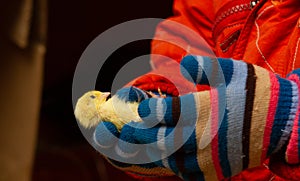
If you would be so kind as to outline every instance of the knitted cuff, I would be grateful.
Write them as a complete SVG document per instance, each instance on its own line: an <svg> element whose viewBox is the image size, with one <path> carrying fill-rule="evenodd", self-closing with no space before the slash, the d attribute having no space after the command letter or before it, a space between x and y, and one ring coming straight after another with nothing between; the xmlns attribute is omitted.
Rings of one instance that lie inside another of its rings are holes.
<svg viewBox="0 0 300 181"><path fill-rule="evenodd" d="M272 96L270 101L269 110L269 118L272 118L267 120L267 125L271 125L270 134L265 134L265 142L270 142L267 152L267 156L269 156L273 153L279 151L288 141L291 134L294 123L296 118L298 105L298 89L297 85L293 82L286 79L280 78L278 75L275 79L274 74L271 74L271 80L273 83L271 90L272 92ZM270 126L266 126L267 129Z"/></svg>
<svg viewBox="0 0 300 181"><path fill-rule="evenodd" d="M299 119L300 107L298 102L298 105L297 112L294 119L294 124L292 130L292 131L289 142L287 147L286 154L286 161L291 164L296 164L300 162L300 123ZM298 100L296 101L300 102L299 100L300 90L300 76L299 78L300 73L300 69L297 69L289 74L288 79L294 82L297 86Z"/></svg>

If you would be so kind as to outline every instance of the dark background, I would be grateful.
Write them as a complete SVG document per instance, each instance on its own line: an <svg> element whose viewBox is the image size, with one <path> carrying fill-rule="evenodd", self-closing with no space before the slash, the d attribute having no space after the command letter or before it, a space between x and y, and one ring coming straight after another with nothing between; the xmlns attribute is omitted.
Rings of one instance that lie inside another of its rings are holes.
<svg viewBox="0 0 300 181"><path fill-rule="evenodd" d="M49 0L48 36L47 49L44 71L44 82L38 141L36 152L33 176L33 181L62 180L91 180L106 181L122 179L124 181L133 179L109 165L87 142L82 135L73 116L72 99L72 81L75 68L78 61L81 55L90 42L101 33L113 26L126 21L141 18L165 18L172 15L172 0L167 0L161 1L157 0L147 1L134 0L126 1L120 1L80 0L76 1L66 0ZM100 80L101 84L96 86L101 90L110 90L112 80L120 68L127 62L135 57L150 53L150 40L145 40L134 42L120 48L110 57L108 62L103 68L102 74L106 74L105 79Z"/></svg>

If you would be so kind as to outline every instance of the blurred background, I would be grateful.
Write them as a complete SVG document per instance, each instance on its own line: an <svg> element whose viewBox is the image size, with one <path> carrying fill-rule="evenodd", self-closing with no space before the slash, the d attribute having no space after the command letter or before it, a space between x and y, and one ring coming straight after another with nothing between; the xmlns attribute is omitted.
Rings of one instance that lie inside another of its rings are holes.
<svg viewBox="0 0 300 181"><path fill-rule="evenodd" d="M172 15L172 0L158 1L160 0L144 1L134 0L128 1L72 0L52 0L47 2L43 0L10 0L3 3L0 8L0 83L1 87L0 102L0 130L1 134L0 143L0 180L32 180L36 181L69 180L75 181L80 180L89 180L108 181L121 179L124 181L133 179L110 165L90 146L81 133L73 114L72 99L72 81L75 68L82 53L93 39L106 30L120 23L139 18L165 18ZM105 75L103 80L97 80L102 83L97 85L97 89L109 91L114 77L121 67L133 58L150 53L150 39L131 43L120 48L110 56L100 73Z"/></svg>

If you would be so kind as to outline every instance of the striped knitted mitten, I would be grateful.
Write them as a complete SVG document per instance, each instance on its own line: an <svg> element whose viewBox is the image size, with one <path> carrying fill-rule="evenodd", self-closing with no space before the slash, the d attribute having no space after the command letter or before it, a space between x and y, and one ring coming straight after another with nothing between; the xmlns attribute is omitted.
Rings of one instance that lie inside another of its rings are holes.
<svg viewBox="0 0 300 181"><path fill-rule="evenodd" d="M262 154L262 158L269 155L275 151L278 151L283 145L287 145L286 156L286 161L291 164L298 164L300 155L300 139L299 132L300 128L299 117L300 109L299 105L300 85L300 69L294 70L284 79L255 65L247 64L243 62L230 59L213 59L208 57L194 56L186 56L182 62L182 73L189 80L198 84L207 84L212 83L212 87L217 87L223 74L226 85L226 94L227 104L226 108L227 116L231 112L239 112L237 104L245 102L244 118L243 133L247 127L254 131L263 130L258 125L256 127L261 129L254 129L256 124L262 124L263 127L266 127L262 133L264 136L263 144L270 144L266 152ZM234 98L238 92L241 88L248 92L243 99ZM234 105L237 111L230 111L230 107ZM235 106L233 100L238 101ZM252 134L256 137L258 134ZM265 122L263 125L261 120ZM261 149L265 149L264 145ZM219 68L221 68L221 73Z"/></svg>
<svg viewBox="0 0 300 181"><path fill-rule="evenodd" d="M136 157L143 158L147 157L146 153L141 153L141 150L133 149L125 144L130 143L136 143L133 136L133 132L135 132L134 128L126 124L122 129L121 133L119 133L117 127L113 123L109 122L101 122L97 127L94 133L93 142L93 146L102 153L108 157L103 157L114 166L119 169L126 172L130 173L135 174L140 178L145 177L163 177L168 180L176 181L175 174L170 169L156 165L149 160L144 163L132 163ZM132 124L136 124L133 121ZM120 140L116 140L117 137Z"/></svg>
<svg viewBox="0 0 300 181"><path fill-rule="evenodd" d="M174 149L174 144L186 139L185 133L190 135L184 123L195 124L195 129L189 138L177 152L157 165L168 167L178 175L182 174L185 180L194 174L203 180L218 180L235 175L247 168L258 166L271 154L283 148L286 144L290 143L286 155L289 162L297 162L299 157L297 144L299 140L298 133L298 109L299 95L297 82L298 72L294 72L289 76L290 80L281 78L270 72L260 67L242 62L229 59L213 59L206 57L187 56L182 61L182 73L189 80L197 84L208 84L213 88L209 91L189 94L177 98L155 99L149 99L142 102L139 107L139 114L145 122L160 122L162 126L140 131L136 129L135 138L138 142L147 143L157 141L163 156L166 149ZM166 141L164 137L174 131L174 141ZM182 126L181 128L174 128L180 122ZM292 136L289 143L292 129L294 129Z"/></svg>
<svg viewBox="0 0 300 181"><path fill-rule="evenodd" d="M300 71L293 71L286 80L260 67L231 59L216 59L198 56L186 56L181 63L182 67L181 72L187 79L196 84L209 84L212 90L192 93L176 97L146 99L140 103L138 110L140 117L144 119L142 123L130 123L124 126L118 136L124 141L131 143L146 145L145 149L133 150L123 142L107 143L114 147L117 154L125 160L141 156L148 158L149 163L136 165L132 164L122 164L122 168L135 168L141 174L144 167L146 171L158 169L169 170L185 180L221 180L240 173L244 169L258 166L270 155L282 149L286 149L286 158L289 163L299 163L299 157L299 89L299 79ZM101 140L102 135L96 136L96 140ZM102 129L97 129L95 133L100 133ZM152 128L148 125L157 125ZM170 172L161 172L163 175Z"/></svg>
<svg viewBox="0 0 300 181"><path fill-rule="evenodd" d="M300 106L298 106L298 112L297 112L293 127L291 136L287 147L286 154L286 161L291 164L299 164L300 162L300 123L299 119L300 110ZM298 70L293 71L288 75L288 79L293 81L297 84L298 88L298 94L300 97L300 69L296 69ZM299 101L299 96L298 99Z"/></svg>
<svg viewBox="0 0 300 181"><path fill-rule="evenodd" d="M139 156L134 154L135 150L126 145L129 143L135 143L131 136L131 131L135 131L128 125L122 126L122 135L119 131L120 125L123 125L123 123L119 124L118 122L110 120L109 122L104 120L99 123L94 132L93 136L93 140L92 144L101 153L108 157L105 157L111 164L120 169L126 172L130 172L138 175L149 176L153 176L157 177L160 176L164 176L167 180L169 179L174 181L174 177L165 177L168 176L174 176L174 173L168 169L158 166L152 163L146 164L128 164L129 157L135 158L133 157ZM126 102L139 102L145 99L149 98L147 94L151 95L140 88L134 87L126 87L117 91L115 95L115 99ZM152 94L156 94L156 92L152 91ZM126 150L124 152L121 150ZM128 152L132 151L132 153Z"/></svg>

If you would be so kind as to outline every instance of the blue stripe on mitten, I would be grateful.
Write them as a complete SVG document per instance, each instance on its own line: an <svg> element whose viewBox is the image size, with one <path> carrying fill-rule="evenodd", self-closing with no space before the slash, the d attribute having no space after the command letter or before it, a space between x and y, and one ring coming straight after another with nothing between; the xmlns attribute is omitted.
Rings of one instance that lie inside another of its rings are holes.
<svg viewBox="0 0 300 181"><path fill-rule="evenodd" d="M141 102L143 100L148 98L148 95L142 90L136 87L130 86L132 87L126 87L118 90L115 95L120 99L124 100L125 102L129 101L130 102Z"/></svg>

